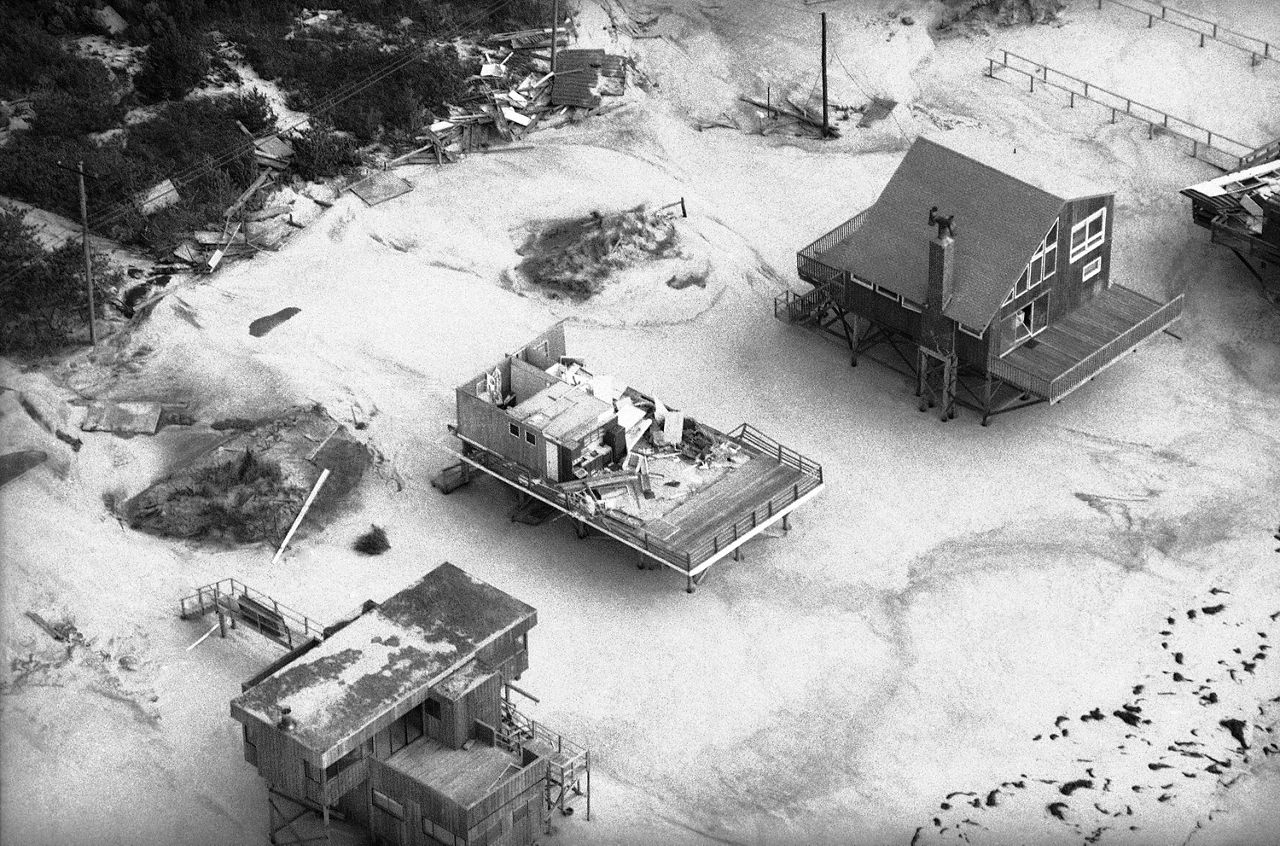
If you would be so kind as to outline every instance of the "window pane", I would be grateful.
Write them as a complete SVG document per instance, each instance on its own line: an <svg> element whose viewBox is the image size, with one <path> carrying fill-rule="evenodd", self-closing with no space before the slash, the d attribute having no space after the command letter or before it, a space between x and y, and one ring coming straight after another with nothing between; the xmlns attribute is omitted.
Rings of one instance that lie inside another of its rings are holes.
<svg viewBox="0 0 1280 846"><path fill-rule="evenodd" d="M509 431L512 436L519 437L520 430L517 424L511 423L509 426Z"/></svg>
<svg viewBox="0 0 1280 846"><path fill-rule="evenodd" d="M1025 269L1021 275L1015 288L1015 293L1021 293L1028 290L1028 269Z"/></svg>
<svg viewBox="0 0 1280 846"><path fill-rule="evenodd" d="M1035 258L1030 265L1030 280L1029 284L1032 286L1039 284L1042 279L1043 267L1043 260L1040 258Z"/></svg>
<svg viewBox="0 0 1280 846"><path fill-rule="evenodd" d="M1044 258L1044 278L1051 277L1056 271L1056 244L1046 251Z"/></svg>
<svg viewBox="0 0 1280 846"><path fill-rule="evenodd" d="M1058 223L1056 220L1052 225L1046 237L1046 246L1055 246L1058 238Z"/></svg>

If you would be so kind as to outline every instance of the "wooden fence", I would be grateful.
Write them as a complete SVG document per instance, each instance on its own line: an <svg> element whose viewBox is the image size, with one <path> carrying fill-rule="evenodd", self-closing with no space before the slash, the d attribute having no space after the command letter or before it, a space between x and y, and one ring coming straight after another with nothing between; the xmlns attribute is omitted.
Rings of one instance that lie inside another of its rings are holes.
<svg viewBox="0 0 1280 846"><path fill-rule="evenodd" d="M1149 138L1154 138L1157 131L1175 136L1191 142L1190 155L1228 172L1240 169L1241 163L1260 148L1234 139L1097 85L1009 51L1001 49L999 57L989 55L986 75L995 79L997 68L1009 69L1028 78L1031 93L1039 85L1067 92L1069 106L1074 108L1077 97L1110 109L1112 123L1122 114L1147 124Z"/></svg>
<svg viewBox="0 0 1280 846"><path fill-rule="evenodd" d="M1205 47L1207 39L1212 39L1249 53L1251 66L1256 66L1264 60L1280 61L1280 55L1275 44L1222 26L1217 23L1150 0L1096 0L1097 8L1102 10L1104 2L1144 15L1147 19L1147 28L1152 28L1157 20L1199 35L1199 47Z"/></svg>

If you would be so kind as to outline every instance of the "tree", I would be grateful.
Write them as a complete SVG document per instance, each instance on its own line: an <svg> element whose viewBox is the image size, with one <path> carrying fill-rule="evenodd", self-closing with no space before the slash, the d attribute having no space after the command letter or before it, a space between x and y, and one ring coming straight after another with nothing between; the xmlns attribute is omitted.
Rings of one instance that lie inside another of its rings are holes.
<svg viewBox="0 0 1280 846"><path fill-rule="evenodd" d="M66 344L86 328L89 314L87 292L84 285L82 247L74 239L52 251L46 251L35 238L36 228L25 223L23 211L0 204L0 354L49 351ZM121 279L102 254L94 254L92 259L95 290L104 295Z"/></svg>
<svg viewBox="0 0 1280 846"><path fill-rule="evenodd" d="M137 89L143 96L154 102L165 100L178 100L182 98L202 81L209 70L209 60L206 46L197 38L189 38L176 32L170 32L153 41L149 47L141 70L134 81Z"/></svg>

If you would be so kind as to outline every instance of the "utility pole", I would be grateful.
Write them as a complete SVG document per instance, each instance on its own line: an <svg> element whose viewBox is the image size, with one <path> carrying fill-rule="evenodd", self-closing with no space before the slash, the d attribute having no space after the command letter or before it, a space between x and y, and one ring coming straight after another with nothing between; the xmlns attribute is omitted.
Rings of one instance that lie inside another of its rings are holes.
<svg viewBox="0 0 1280 846"><path fill-rule="evenodd" d="M827 21L826 12L820 13L821 21L821 69L822 91L822 134L824 138L829 137L830 131L829 125L828 104L827 49Z"/></svg>
<svg viewBox="0 0 1280 846"><path fill-rule="evenodd" d="M95 304L94 288L91 267L91 261L87 212L87 199L83 163L82 159L77 164L82 230L82 240L85 274L85 282L88 296L89 310L89 332L91 344L96 347Z"/></svg>
<svg viewBox="0 0 1280 846"><path fill-rule="evenodd" d="M550 57L551 71L554 72L556 68L556 58L558 35L558 0L553 0L552 23L552 39L550 51Z"/></svg>

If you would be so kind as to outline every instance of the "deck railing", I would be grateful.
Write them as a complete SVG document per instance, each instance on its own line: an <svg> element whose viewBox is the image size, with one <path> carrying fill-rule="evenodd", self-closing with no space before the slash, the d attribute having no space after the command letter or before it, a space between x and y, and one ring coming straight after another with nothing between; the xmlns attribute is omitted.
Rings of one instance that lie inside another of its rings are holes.
<svg viewBox="0 0 1280 846"><path fill-rule="evenodd" d="M829 250L846 239L862 226L869 211L868 209L861 212L820 237L799 251L799 255L814 258L818 255Z"/></svg>
<svg viewBox="0 0 1280 846"><path fill-rule="evenodd" d="M1050 382L1027 372L1002 359L992 358L989 363L989 371L996 376L1046 399L1052 405L1094 377L1148 337L1166 328L1181 316L1185 295L1179 294L1151 314L1114 339L1088 355Z"/></svg>
<svg viewBox="0 0 1280 846"><path fill-rule="evenodd" d="M509 728L497 728L494 732L496 745L514 751L529 748L531 752L547 758L548 776L558 784L572 783L589 766L589 750L567 739L524 714L507 701L502 699L502 723Z"/></svg>
<svg viewBox="0 0 1280 846"><path fill-rule="evenodd" d="M192 615L199 616L220 611L236 619L242 620L265 635L291 648L313 639L318 640L324 638L324 626L269 596L253 589L234 578L226 578L197 589L195 593L180 599L180 617L185 620ZM278 638L270 632L280 629Z"/></svg>
<svg viewBox="0 0 1280 846"><path fill-rule="evenodd" d="M870 209L866 209L804 247L797 254L797 270L802 279L814 286L813 290L802 293L787 290L775 297L774 306L774 317L792 322L801 322L810 318L828 298L834 297L838 300L843 295L842 288L845 272L822 262L817 257L848 238L863 225L868 213Z"/></svg>
<svg viewBox="0 0 1280 846"><path fill-rule="evenodd" d="M1190 155L1226 171L1239 170L1243 160L1255 152L1254 146L1231 138L1127 97L1002 48L999 56L989 56L986 75L995 79L996 68L1006 68L1027 77L1033 93L1038 84L1068 93L1070 106L1074 108L1076 97L1110 108L1112 123L1122 114L1148 124L1148 138L1153 138L1157 129L1191 142Z"/></svg>
<svg viewBox="0 0 1280 846"><path fill-rule="evenodd" d="M1204 47L1207 39L1215 40L1249 53L1251 57L1251 66L1255 66L1265 59L1280 61L1280 53L1275 45L1265 40L1234 31L1219 24L1149 0L1105 0L1110 3L1146 16L1148 29L1157 21L1164 22L1199 35L1199 46ZM1102 10L1104 0L1097 1L1097 8Z"/></svg>
<svg viewBox="0 0 1280 846"><path fill-rule="evenodd" d="M1256 148L1249 154L1241 158L1240 169L1245 169L1280 159L1280 138Z"/></svg>
<svg viewBox="0 0 1280 846"><path fill-rule="evenodd" d="M703 543L680 550L652 536L639 525L628 523L624 514L598 511L594 515L584 512L580 500L533 476L523 467L488 450L484 450L486 460L483 466L501 478L576 517L628 542L648 555L687 572L729 547L762 523L767 522L822 484L822 471L820 465L771 439L752 427L742 424L729 435L717 434L799 470L803 476L796 484L744 515ZM748 427L751 435L742 436Z"/></svg>

